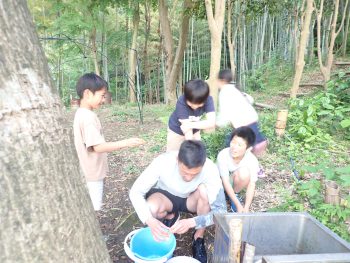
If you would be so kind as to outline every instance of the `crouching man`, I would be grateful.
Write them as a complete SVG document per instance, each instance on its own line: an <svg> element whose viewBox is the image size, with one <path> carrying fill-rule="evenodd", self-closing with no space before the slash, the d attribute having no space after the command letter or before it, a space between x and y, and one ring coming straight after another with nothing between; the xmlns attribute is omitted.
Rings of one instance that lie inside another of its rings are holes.
<svg viewBox="0 0 350 263"><path fill-rule="evenodd" d="M207 262L207 257L204 242L204 237L205 227L209 226L213 224L213 214L227 212L223 186L216 165L210 160L206 158L206 152L204 144L200 141L188 140L182 143L179 152L168 152L157 157L153 161L137 179L132 187L130 191L130 198L138 216L143 223L149 226L153 235L156 240L161 240L168 237L170 230L172 233L181 234L186 233L189 229L194 228L192 245L193 257L202 262ZM179 212L194 213L197 215L187 219L179 220Z"/></svg>

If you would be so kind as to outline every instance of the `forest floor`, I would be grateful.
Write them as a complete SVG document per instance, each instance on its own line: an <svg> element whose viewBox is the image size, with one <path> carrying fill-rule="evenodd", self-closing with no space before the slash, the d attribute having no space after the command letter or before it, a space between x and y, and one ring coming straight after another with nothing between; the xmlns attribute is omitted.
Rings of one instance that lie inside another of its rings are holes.
<svg viewBox="0 0 350 263"><path fill-rule="evenodd" d="M154 158L165 151L167 121L172 109L163 105L145 105L144 110L144 123L140 124L137 106L129 106L112 104L103 106L97 113L101 121L107 141L114 141L134 137L140 137L146 140L146 144L136 148L121 150L109 154L108 159L110 171L105 181L104 196L104 204L101 211L96 214L110 255L113 262L132 262L125 253L123 243L128 233L137 228L144 227L138 218L129 199L129 190L135 180ZM251 208L251 212L264 212L279 205L283 199L282 192L292 187L293 179L293 173L289 162L284 160L276 153L270 150L259 160L267 176L258 180L255 196ZM259 102L272 105L279 109L286 108L287 95L276 90L275 94L257 93L250 94ZM176 235L177 245L173 256L191 256L191 238L193 229L182 235ZM206 230L205 239L208 255L208 262L212 262L215 229L213 225ZM305 86L298 92L309 95L319 87ZM311 74L302 81L308 83L316 81L321 77ZM273 130L275 124L271 122L269 129ZM70 111L71 121L75 111ZM189 215L180 214L182 218ZM262 109L259 114L265 114Z"/></svg>
<svg viewBox="0 0 350 263"><path fill-rule="evenodd" d="M108 155L108 159L110 171L105 181L104 196L104 204L102 210L97 213L98 218L102 232L106 241L108 250L113 262L131 262L125 254L123 245L124 239L128 233L137 228L143 227L136 214L132 206L128 196L129 190L135 180L154 158L165 151L167 121L166 120L172 110L163 105L146 105L144 111L144 123L140 124L136 107L111 105L112 106L104 106L97 113L101 121L107 141L114 141L132 137L140 137L145 139L147 143L141 147L123 150L114 152ZM262 212L278 205L281 199L280 195L281 189L285 188L292 184L292 174L291 169L281 169L281 165L279 165L279 158L273 153L268 152L261 162L267 177L258 179L257 187L251 211L256 212ZM188 233L181 235L176 235L177 246L173 256L191 256L191 237L194 230L190 230ZM215 229L212 225L206 233L205 238L209 261L210 263L213 252ZM182 218L189 215L181 214Z"/></svg>

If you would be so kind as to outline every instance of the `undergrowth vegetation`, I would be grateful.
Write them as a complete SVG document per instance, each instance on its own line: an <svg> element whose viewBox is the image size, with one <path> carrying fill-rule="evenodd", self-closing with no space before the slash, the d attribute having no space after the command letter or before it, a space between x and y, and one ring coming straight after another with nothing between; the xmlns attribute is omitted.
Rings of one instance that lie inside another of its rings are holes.
<svg viewBox="0 0 350 263"><path fill-rule="evenodd" d="M270 142L270 151L276 151L280 157L292 163L295 181L290 191L284 190L284 202L272 211L304 211L308 212L346 240L350 240L349 229L349 223L345 224L350 217L350 198L349 194L350 188L349 142L350 134L350 77L343 72L339 72L327 85L327 89L318 91L314 96L291 100L289 104L288 124L286 129L286 133L283 139L278 139L272 136ZM339 205L326 204L324 200L324 182L329 180L335 181L341 189L341 201ZM272 116L264 114L263 128L271 120Z"/></svg>
<svg viewBox="0 0 350 263"><path fill-rule="evenodd" d="M327 89L319 90L309 96L288 101L289 110L288 121L284 138L276 138L274 127L276 120L276 113L266 110L259 112L261 130L269 140L269 152L279 159L274 160L275 170L288 168L294 176L294 184L280 191L283 198L281 205L270 209L272 211L289 211L308 212L343 238L350 241L349 227L350 213L350 166L349 162L350 116L350 76L342 72L338 72L327 85ZM216 130L214 134L203 134L203 140L206 144L209 158L216 160L217 153L225 147L224 143L226 135L230 132L230 128ZM332 205L324 202L324 183L329 180L335 181L341 189L341 205ZM278 86L277 82L273 84L261 76L262 83L259 89L270 84ZM268 72L269 68L263 68L264 72ZM262 164L268 160L261 159ZM277 94L278 87L274 87ZM272 81L278 81L275 77Z"/></svg>

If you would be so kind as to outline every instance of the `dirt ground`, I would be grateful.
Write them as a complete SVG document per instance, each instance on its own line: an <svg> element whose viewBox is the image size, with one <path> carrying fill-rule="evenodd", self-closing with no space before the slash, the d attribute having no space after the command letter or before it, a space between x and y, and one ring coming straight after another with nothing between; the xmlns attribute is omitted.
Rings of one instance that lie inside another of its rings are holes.
<svg viewBox="0 0 350 263"><path fill-rule="evenodd" d="M144 122L141 126L136 116L125 116L121 118L115 113L112 114L111 107L105 106L98 113L103 127L105 136L107 141L114 141L134 137L141 137L147 140L147 143L141 147L114 152L108 155L108 159L110 171L105 181L104 196L104 205L102 209L97 215L104 238L106 242L109 253L113 262L132 262L127 256L124 251L123 243L125 238L128 233L137 228L143 227L136 214L132 206L128 196L129 190L137 176L146 168L153 158L164 152L165 146L159 138L159 133L163 130L164 135L166 130L166 125L162 122L150 111L145 111ZM276 206L279 202L278 190L291 184L291 174L290 169L274 171L277 158L272 154L268 153L264 159L263 166L267 177L259 179L255 196L251 210L254 212L260 211L261 212L265 211L269 208ZM191 256L191 237L194 230L190 230L188 233L181 235L176 235L177 246L173 256ZM209 262L211 262L213 251L215 228L214 225L206 230L205 240ZM183 218L189 215L180 214Z"/></svg>

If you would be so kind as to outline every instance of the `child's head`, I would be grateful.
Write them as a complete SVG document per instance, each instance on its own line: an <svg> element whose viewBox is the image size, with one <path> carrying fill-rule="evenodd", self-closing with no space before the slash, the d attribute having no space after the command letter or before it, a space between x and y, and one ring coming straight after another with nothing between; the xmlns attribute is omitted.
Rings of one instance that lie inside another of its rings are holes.
<svg viewBox="0 0 350 263"><path fill-rule="evenodd" d="M209 95L209 88L208 84L204 81L200 79L195 79L187 82L184 87L184 94L186 102L192 109L196 109L203 106Z"/></svg>
<svg viewBox="0 0 350 263"><path fill-rule="evenodd" d="M218 75L218 79L226 82L227 83L233 82L232 81L233 79L231 70L227 69L223 69L225 70L221 70Z"/></svg>
<svg viewBox="0 0 350 263"><path fill-rule="evenodd" d="M104 99L105 94L108 88L108 86L107 82L100 77L94 73L86 73L88 74L84 74L82 77L81 76L77 83L76 88L77 93L81 100L83 100L92 108L98 108L102 103Z"/></svg>
<svg viewBox="0 0 350 263"><path fill-rule="evenodd" d="M231 153L233 157L242 157L249 148L252 147L255 141L256 137L252 129L246 126L242 126L234 130L232 134L231 133L230 143L230 147Z"/></svg>

